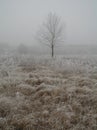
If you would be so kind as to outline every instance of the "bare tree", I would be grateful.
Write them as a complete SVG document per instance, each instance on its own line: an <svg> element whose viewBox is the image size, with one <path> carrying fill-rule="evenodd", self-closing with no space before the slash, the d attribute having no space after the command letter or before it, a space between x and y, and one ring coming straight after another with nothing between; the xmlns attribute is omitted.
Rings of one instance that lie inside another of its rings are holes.
<svg viewBox="0 0 97 130"><path fill-rule="evenodd" d="M57 45L63 42L63 36L64 32L63 34L64 27L61 21L60 17L59 17L55 14L49 13L47 18L46 21L47 22L44 22L39 31L38 34L37 38L39 42L43 43L48 46L51 50L51 56L54 57L54 53L55 47L59 46Z"/></svg>

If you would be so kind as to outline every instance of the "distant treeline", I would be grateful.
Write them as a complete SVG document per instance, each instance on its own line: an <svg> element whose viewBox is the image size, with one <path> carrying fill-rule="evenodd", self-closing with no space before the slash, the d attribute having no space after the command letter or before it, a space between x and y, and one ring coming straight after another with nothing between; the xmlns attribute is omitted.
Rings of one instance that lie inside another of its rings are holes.
<svg viewBox="0 0 97 130"><path fill-rule="evenodd" d="M36 54L34 55L46 54L48 55L50 51L49 48L48 48L45 46L36 46L28 45L24 44L26 45L21 44L16 46L8 45L10 44L0 43L0 54L8 53L13 52L20 54ZM88 54L97 55L97 45L63 45L65 46L56 47L55 50L55 55L60 54L58 55L72 54L70 55L83 54Z"/></svg>

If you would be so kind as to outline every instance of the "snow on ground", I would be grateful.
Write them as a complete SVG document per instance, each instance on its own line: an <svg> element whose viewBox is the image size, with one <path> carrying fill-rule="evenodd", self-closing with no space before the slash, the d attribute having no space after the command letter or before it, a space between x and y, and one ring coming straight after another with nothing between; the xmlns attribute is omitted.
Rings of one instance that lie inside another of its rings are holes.
<svg viewBox="0 0 97 130"><path fill-rule="evenodd" d="M0 59L0 130L96 130L97 128L97 56L91 56L93 57L85 56L82 57L78 56L65 56L52 59L45 57L39 57L25 56L21 57L15 56L2 56Z"/></svg>

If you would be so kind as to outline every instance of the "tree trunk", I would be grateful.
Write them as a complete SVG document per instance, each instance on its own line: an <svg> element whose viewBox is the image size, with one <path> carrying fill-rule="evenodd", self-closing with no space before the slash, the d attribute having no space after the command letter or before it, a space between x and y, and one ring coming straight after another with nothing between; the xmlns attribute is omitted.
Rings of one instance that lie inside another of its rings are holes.
<svg viewBox="0 0 97 130"><path fill-rule="evenodd" d="M53 44L51 50L52 48L52 59L54 56L54 46Z"/></svg>

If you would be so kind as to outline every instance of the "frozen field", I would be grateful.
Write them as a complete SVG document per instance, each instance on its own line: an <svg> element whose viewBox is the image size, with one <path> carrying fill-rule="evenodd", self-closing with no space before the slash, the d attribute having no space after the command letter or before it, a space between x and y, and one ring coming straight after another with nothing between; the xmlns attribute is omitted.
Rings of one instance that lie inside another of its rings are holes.
<svg viewBox="0 0 97 130"><path fill-rule="evenodd" d="M20 56L22 57L10 55L0 56L0 130L97 130L97 56L61 56L52 60L47 57Z"/></svg>

